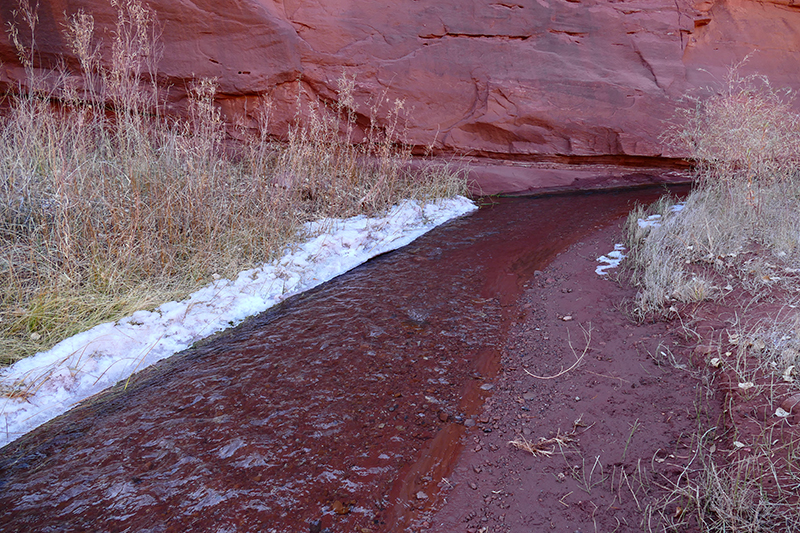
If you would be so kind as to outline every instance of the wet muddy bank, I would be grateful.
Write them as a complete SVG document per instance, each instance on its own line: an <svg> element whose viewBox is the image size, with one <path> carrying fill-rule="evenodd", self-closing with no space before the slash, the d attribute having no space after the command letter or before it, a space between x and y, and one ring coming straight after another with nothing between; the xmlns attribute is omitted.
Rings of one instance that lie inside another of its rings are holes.
<svg viewBox="0 0 800 533"><path fill-rule="evenodd" d="M306 294L296 297L224 334L145 371L4 448L0 460L0 521L6 530L127 531L244 530L305 532L318 527L337 531L402 531L444 503L443 482L459 456L465 432L479 416L483 400L491 395L509 329L517 319L517 300L524 289L553 258L589 233L621 217L636 200L653 200L661 191L633 193L586 194L532 199L504 199L432 232L403 249L382 256Z"/></svg>
<svg viewBox="0 0 800 533"><path fill-rule="evenodd" d="M611 250L621 237L620 221L587 237L559 256L529 283L520 297L502 353L495 394L485 402L473 428L465 436L466 446L443 490L444 506L416 521L416 530L436 532L607 531L640 531L658 527L660 512L681 512L677 507L663 508L664 488L677 481L696 449L693 439L699 423L714 422L722 410L706 397L707 390L696 373L661 364L657 353L665 348L681 354L690 344L676 325L665 322L636 324L624 313L625 302L635 295L631 288L595 275L596 257ZM508 444L513 441L534 446L536 454ZM582 356L581 362L572 370L555 377Z"/></svg>

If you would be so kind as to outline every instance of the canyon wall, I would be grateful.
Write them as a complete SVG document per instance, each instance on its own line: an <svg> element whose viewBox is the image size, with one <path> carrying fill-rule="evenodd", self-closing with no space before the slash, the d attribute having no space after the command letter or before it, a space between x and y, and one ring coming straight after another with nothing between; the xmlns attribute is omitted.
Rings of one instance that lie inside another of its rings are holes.
<svg viewBox="0 0 800 533"><path fill-rule="evenodd" d="M800 89L800 5L791 0L630 0L144 0L155 12L162 32L163 56L159 64L159 82L169 89L169 104L178 111L185 105L186 91L194 78L207 77L219 80L219 102L226 114L252 114L260 97L268 96L274 105L270 127L279 135L294 117L299 85L306 96L336 100L338 79L344 74L355 77L354 97L359 112L367 116L379 96L385 97L376 114L383 117L396 100L403 101L407 140L418 145L434 145L439 151L525 160L576 161L606 156L640 158L680 156L658 139L682 95L721 84L729 66L751 55L742 72L767 74L774 85ZM81 9L95 16L97 37L109 46L117 14L109 2L93 0L40 0L35 40L42 66L53 65L57 56L65 57L68 68L77 65L62 33L65 18ZM0 38L0 83L14 88L25 76L6 32ZM4 28L14 21L15 0L0 5L0 15ZM30 38L21 30L22 41Z"/></svg>

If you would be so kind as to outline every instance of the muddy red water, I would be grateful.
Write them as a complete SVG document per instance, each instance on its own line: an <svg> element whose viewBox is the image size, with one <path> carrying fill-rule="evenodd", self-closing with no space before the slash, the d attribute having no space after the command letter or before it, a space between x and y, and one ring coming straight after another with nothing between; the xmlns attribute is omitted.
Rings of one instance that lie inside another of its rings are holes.
<svg viewBox="0 0 800 533"><path fill-rule="evenodd" d="M357 532L405 531L418 515L440 501L440 483L460 454L465 420L479 411L499 365L499 352L508 330L508 314L526 283L557 254L594 229L619 218L637 201L655 200L661 190L500 200L469 216L439 228L401 250L377 258L309 293L296 297L226 333L140 373L125 388L120 384L0 450L0 522L4 531L202 531Z"/></svg>

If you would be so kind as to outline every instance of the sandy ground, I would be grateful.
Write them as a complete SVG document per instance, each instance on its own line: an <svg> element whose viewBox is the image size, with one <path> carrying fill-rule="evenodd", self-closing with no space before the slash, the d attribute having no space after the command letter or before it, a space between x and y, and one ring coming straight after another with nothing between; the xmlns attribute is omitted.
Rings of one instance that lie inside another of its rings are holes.
<svg viewBox="0 0 800 533"><path fill-rule="evenodd" d="M692 438L698 424L719 417L719 401L704 401L706 390L696 374L660 363L659 345L668 345L673 353L689 353L692 347L669 322L635 324L623 310L634 291L616 282L613 274L604 278L595 274L596 258L608 252L620 238L619 224L599 231L567 251L531 280L518 304L492 397L486 401L483 412L470 421L465 449L451 476L443 481L444 503L438 512L420 518L416 525L420 530L442 532L508 532L537 531L582 532L640 531L647 528L649 512L665 494L664 488L675 482L694 452ZM510 442L534 445L539 453L529 453Z"/></svg>

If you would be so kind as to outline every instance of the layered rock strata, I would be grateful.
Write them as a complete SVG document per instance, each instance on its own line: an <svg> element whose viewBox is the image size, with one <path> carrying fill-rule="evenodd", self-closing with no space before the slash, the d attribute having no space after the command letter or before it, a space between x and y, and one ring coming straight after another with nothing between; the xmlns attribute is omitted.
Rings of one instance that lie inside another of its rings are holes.
<svg viewBox="0 0 800 533"><path fill-rule="evenodd" d="M148 0L160 23L163 54L158 69L160 83L169 89L169 104L177 113L184 109L190 81L205 77L219 80L219 103L228 116L247 114L251 124L258 104L266 96L272 103L270 130L280 136L295 117L298 99L335 101L338 97L338 80L344 75L354 77L354 104L362 118L374 113L379 119L401 100L406 141L446 152L532 161L573 161L604 156L624 157L631 161L680 156L659 138L682 96L722 84L728 67L750 55L741 72L767 74L774 85L800 89L800 7L792 0L716 0L699 2L687 0L316 0ZM65 57L69 68L78 65L63 35L65 17L83 10L95 16L97 37L109 44L117 16L110 3L93 0L41 0L35 39L42 66L53 65L56 57ZM0 36L0 82L15 88L25 77L9 37ZM13 1L0 6L3 27L15 20Z"/></svg>

